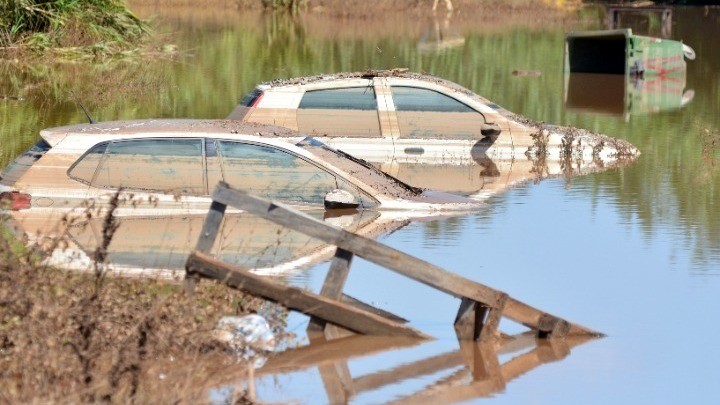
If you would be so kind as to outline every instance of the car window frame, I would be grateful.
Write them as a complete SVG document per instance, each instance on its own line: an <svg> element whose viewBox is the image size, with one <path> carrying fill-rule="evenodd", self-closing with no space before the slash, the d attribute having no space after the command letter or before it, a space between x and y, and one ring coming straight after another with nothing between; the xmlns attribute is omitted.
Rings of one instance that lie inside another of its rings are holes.
<svg viewBox="0 0 720 405"><path fill-rule="evenodd" d="M472 112L483 115L484 113L471 105L451 95L437 89L421 86L414 84L395 84L389 83L387 86L389 90L389 95L392 99L394 108L396 112L449 112ZM444 111L422 110L412 110L398 109L398 105L395 97L394 88L399 88L397 87L418 89L437 93L451 99L459 104L460 104L472 111Z"/></svg>
<svg viewBox="0 0 720 405"><path fill-rule="evenodd" d="M178 194L183 196L204 197L210 196L207 183L207 160L205 146L205 137L130 137L125 138L101 141L91 146L70 166L66 172L67 177L86 185L91 188L97 189L114 190L119 190L121 187L98 185L93 184L97 178L98 170L106 159L108 148L112 143L117 143L144 140L199 140L201 144L202 180L204 190L206 194L198 195L193 193L181 192ZM93 173L93 177L89 182L71 174L75 167L89 155L91 151L102 144L105 144L105 149ZM154 193L169 194L171 190L149 189L137 187L122 187L125 190L149 193Z"/></svg>
<svg viewBox="0 0 720 405"><path fill-rule="evenodd" d="M380 104L378 98L379 96L372 81L367 84L369 85L364 85L360 86L356 85L345 85L334 87L311 89L305 89L301 96L297 106L297 110L346 110L369 111L373 111L378 112ZM326 107L321 108L317 107L302 107L303 101L308 94L325 91L330 91L347 90L349 89L362 89L366 91L372 91L374 103L374 108L348 108Z"/></svg>
<svg viewBox="0 0 720 405"><path fill-rule="evenodd" d="M95 189L118 190L119 187L100 186L91 184L95 181L98 171L107 156L108 146L112 143L119 142L144 140L196 139L201 141L202 165L202 174L206 194L200 195L189 193L179 193L184 196L201 197L210 197L213 191L208 183L208 158L206 145L209 140L215 143L215 154L221 159L220 164L223 181L225 177L225 172L223 158L218 142L223 141L233 142L271 148L291 155L335 177L337 186L337 178L341 179L379 207L380 201L368 192L359 187L352 181L333 170L288 149L276 145L248 140L234 139L223 137L205 137L139 137L110 140L105 140L92 145L67 169L66 175L71 179ZM71 175L72 170L89 155L91 151L104 143L105 148L89 182L76 176ZM159 190L128 187L123 187L124 190L167 194L169 190ZM296 201L291 203L298 204Z"/></svg>
<svg viewBox="0 0 720 405"><path fill-rule="evenodd" d="M337 187L337 178L341 179L367 198L374 202L375 204L380 205L379 200L367 192L356 185L344 176L327 167L321 165L316 162L290 150L276 145L268 144L246 140L231 139L219 137L206 137L206 139L218 142L221 141L226 141L253 145L265 147L269 147L288 154L300 159L322 171L323 171L335 177ZM223 179L225 179L224 163L222 153L218 144L215 145L217 155L221 160L221 168ZM293 202L293 204L298 204L297 202Z"/></svg>

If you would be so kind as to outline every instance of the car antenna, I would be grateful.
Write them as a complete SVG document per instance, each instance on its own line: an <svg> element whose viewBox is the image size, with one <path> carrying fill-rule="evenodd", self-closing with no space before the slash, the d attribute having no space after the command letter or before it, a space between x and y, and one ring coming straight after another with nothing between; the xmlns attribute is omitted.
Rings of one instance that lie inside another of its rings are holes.
<svg viewBox="0 0 720 405"><path fill-rule="evenodd" d="M76 104L77 103L84 113L89 121L90 124L95 124L96 122L90 115L87 110L77 97L73 91L70 91L71 94L75 100Z"/></svg>

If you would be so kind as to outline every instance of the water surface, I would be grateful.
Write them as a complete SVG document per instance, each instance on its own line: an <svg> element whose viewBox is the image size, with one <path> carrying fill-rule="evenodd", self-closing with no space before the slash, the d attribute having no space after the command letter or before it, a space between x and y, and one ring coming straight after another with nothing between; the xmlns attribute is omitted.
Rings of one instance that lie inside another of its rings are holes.
<svg viewBox="0 0 720 405"><path fill-rule="evenodd" d="M630 167L572 178L529 183L490 198L488 211L473 215L411 224L381 239L384 243L469 278L503 290L535 306L606 333L609 337L577 346L562 361L542 363L487 394L497 402L572 403L640 402L645 403L711 403L718 399L720 315L716 311L720 287L720 151L710 145L720 126L720 49L713 42L720 33L720 10L715 8L674 8L671 37L693 46L698 59L688 62L684 88L695 92L688 104L671 108L633 109L612 115L565 107L562 45L565 31L602 28L604 13L598 9L581 10L556 24L541 24L531 18L510 20L505 25L483 20L483 16L425 16L409 21L391 17L381 21L323 20L316 16L246 15L235 13L158 16L161 40L178 45L179 54L162 54L149 62L133 60L84 66L67 63L54 66L1 63L0 95L23 96L25 101L0 101L0 162L3 166L36 141L40 128L84 121L84 116L70 98L73 90L98 120L162 117L223 118L257 82L303 75L402 66L448 78L515 112L544 122L578 126L629 140L642 151L642 156ZM432 342L350 359L337 364L356 378L460 350L451 327L459 301L360 260L354 262L345 292L408 318L411 325L439 339ZM321 369L313 367L257 380L258 397L265 401L328 402L328 384ZM401 399L447 380L459 371L468 370L467 362L456 362L447 368L348 396L353 403L375 403ZM291 276L290 282L316 290L322 285L327 264ZM302 335L307 318L292 315L289 328ZM652 18L647 26L643 19L635 27L640 33L657 28ZM512 71L541 70L541 76L514 76ZM509 334L522 331L517 325L502 325Z"/></svg>

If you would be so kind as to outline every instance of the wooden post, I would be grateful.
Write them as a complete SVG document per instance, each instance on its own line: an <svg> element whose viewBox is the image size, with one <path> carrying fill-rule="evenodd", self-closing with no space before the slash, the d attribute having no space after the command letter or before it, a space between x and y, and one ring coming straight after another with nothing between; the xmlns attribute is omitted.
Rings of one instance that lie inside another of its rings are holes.
<svg viewBox="0 0 720 405"><path fill-rule="evenodd" d="M496 307L491 307L481 303L465 298L461 300L461 304L454 325L459 339L463 340L480 341L489 341L496 340L499 335L498 327L501 319L507 295L503 293L498 299Z"/></svg>
<svg viewBox="0 0 720 405"><path fill-rule="evenodd" d="M217 238L224 215L227 206L219 202L213 201L203 226L200 237L195 250L208 255ZM192 297L197 280L197 275L192 274L191 270L186 266L186 274L184 284L185 293Z"/></svg>
<svg viewBox="0 0 720 405"><path fill-rule="evenodd" d="M496 340L499 336L499 324L502 317L505 304L508 296L503 293L499 298L496 307L490 307L482 305L485 313L484 320L479 326L479 332L476 340L483 342L488 342Z"/></svg>
<svg viewBox="0 0 720 405"><path fill-rule="evenodd" d="M478 303L468 298L462 298L460 306L454 324L457 335L459 339L464 340L474 341L478 333L478 326L482 321L481 314L478 310Z"/></svg>
<svg viewBox="0 0 720 405"><path fill-rule="evenodd" d="M317 368L325 389L327 398L329 404L347 404L354 394L353 390L352 379L346 360L339 360L331 363L318 363ZM321 345L330 340L337 340L330 336L314 334L308 334L310 345Z"/></svg>
<svg viewBox="0 0 720 405"><path fill-rule="evenodd" d="M351 263L354 256L352 252L339 248L337 248L333 259L320 293L321 296L336 300L341 300L343 293L343 289L349 273ZM324 330L326 326L326 321L316 317L311 317L307 329L308 333L319 332Z"/></svg>

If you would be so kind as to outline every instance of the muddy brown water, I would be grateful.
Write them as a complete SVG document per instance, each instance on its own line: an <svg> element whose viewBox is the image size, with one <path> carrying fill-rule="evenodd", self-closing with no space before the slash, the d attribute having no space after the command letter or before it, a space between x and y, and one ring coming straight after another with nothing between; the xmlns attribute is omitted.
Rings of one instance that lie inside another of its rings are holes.
<svg viewBox="0 0 720 405"><path fill-rule="evenodd" d="M177 45L178 53L162 53L152 62L126 61L85 66L0 63L0 104L0 161L3 166L36 141L41 128L84 121L81 111L69 100L70 89L81 97L98 120L162 117L224 118L257 82L319 73L402 66L448 78L513 111L539 121L577 126L629 140L643 153L631 166L574 177L522 182L489 198L489 209L474 215L412 223L380 238L384 243L465 276L508 292L522 300L608 334L604 340L549 346L523 337L515 347L465 348L458 344L451 326L459 301L358 259L352 266L345 292L409 319L411 325L438 339L413 346L381 341L342 342L304 357L302 351L284 365L277 359L255 380L258 399L269 402L321 403L347 401L356 403L477 401L480 397L499 402L572 403L712 403L718 399L720 315L716 311L720 287L720 134L720 50L713 41L720 33L720 8L674 8L671 37L693 46L698 59L688 62L685 78L626 83L584 84L563 78L563 36L566 31L604 28L604 10L591 8L575 11L551 27L528 17L483 22L483 15L425 16L397 22L392 18L372 22L370 31L357 21L235 13L158 14L160 41ZM318 291L328 267L324 264L287 276L290 283ZM626 19L636 32L660 35L659 21L655 17ZM287 327L302 337L307 318L293 314ZM469 184L482 184L486 166L467 171ZM235 387L230 382L211 391L210 398L218 401ZM576 83L596 89L599 100L576 91ZM503 323L500 327L510 334L523 332L519 326ZM516 70L541 71L541 75L515 76Z"/></svg>

